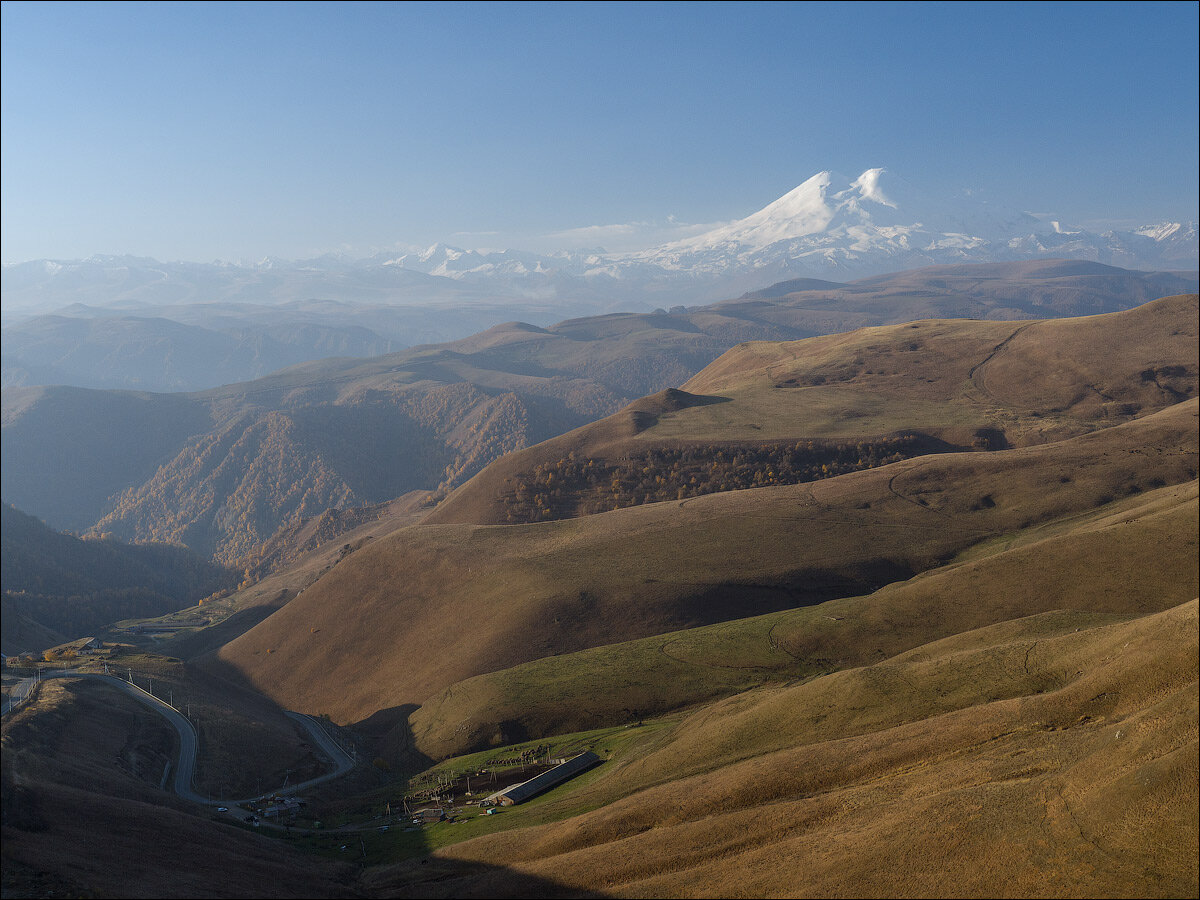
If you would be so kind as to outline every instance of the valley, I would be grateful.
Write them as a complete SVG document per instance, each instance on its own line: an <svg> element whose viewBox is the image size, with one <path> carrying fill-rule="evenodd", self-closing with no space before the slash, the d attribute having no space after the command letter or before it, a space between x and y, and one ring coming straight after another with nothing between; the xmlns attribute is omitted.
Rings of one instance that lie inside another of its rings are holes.
<svg viewBox="0 0 1200 900"><path fill-rule="evenodd" d="M723 898L1200 898L1200 3L201 3L1 2L0 25L0 900Z"/></svg>
<svg viewBox="0 0 1200 900"><path fill-rule="evenodd" d="M1123 310L1160 297L1196 291L1193 274L1137 272L1089 263L1053 260L977 266L935 267L846 285L785 283L739 300L645 314L621 313L568 320L545 328L512 321L449 344L423 346L366 360L332 359L305 363L256 380L188 394L90 390L66 385L4 388L1 484L6 502L58 529L112 536L122 540L179 542L219 563L261 573L271 539L331 510L375 508L411 491L428 491L438 500L505 454L533 446L617 412L643 396L680 386L732 346L745 341L784 341L930 317L1053 318ZM884 380L882 371L866 388L835 402L869 404ZM898 415L893 430L916 427Z"/></svg>
<svg viewBox="0 0 1200 900"><path fill-rule="evenodd" d="M304 791L305 811L285 829L238 824L159 789L172 738L104 684L53 678L3 720L5 895L57 892L136 896L776 896L905 894L991 896L1191 896L1198 888L1200 598L1200 299L1184 287L1147 296L1161 277L1125 272L1121 309L1092 309L1118 276L1079 264L1017 263L1002 286L994 271L974 271L975 292L958 290L970 267L902 274L878 283L910 305L864 291L862 321L847 288L793 284L681 312L498 327L455 343L360 361L311 362L253 382L190 395L138 395L50 388L5 389L5 487L63 524L129 540L174 540L237 572L196 604L107 622L97 632L117 656L200 710L198 786L206 796L248 796L330 770L290 712L319 717L354 747L354 771ZM60 403L167 418L130 459L71 464L69 430L39 463L62 474L55 486L29 475ZM596 752L600 764L524 804L483 808L518 762ZM1053 282L1066 300L1055 316L1018 318ZM109 863L151 840L155 850L116 880ZM128 748L145 746L155 765L131 766Z"/></svg>

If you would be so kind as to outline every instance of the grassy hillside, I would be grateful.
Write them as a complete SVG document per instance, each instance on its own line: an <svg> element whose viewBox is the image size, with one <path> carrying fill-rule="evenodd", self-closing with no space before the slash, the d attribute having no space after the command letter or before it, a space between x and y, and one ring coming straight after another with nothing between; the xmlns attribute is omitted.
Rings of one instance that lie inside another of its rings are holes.
<svg viewBox="0 0 1200 900"><path fill-rule="evenodd" d="M3 490L5 499L61 528L107 530L126 540L179 541L226 564L250 562L281 527L292 528L328 509L380 504L413 490L448 492L500 457L614 412L637 397L679 385L735 343L748 340L785 340L865 325L935 315L1057 316L1130 307L1154 296L1194 288L1194 278L1053 261L995 266L943 267L845 286L809 285L799 293L782 288L763 297L642 315L618 314L570 320L546 329L513 322L454 343L419 347L367 360L335 359L303 364L251 382L189 395L155 395L40 388L5 390Z"/></svg>
<svg viewBox="0 0 1200 900"><path fill-rule="evenodd" d="M934 567L980 542L1094 509L1118 497L1193 480L1197 471L1197 401L1191 400L1137 420L1066 441L999 452L937 454L808 484L725 493L528 526L417 525L376 540L350 555L275 614L221 650L220 661L286 707L330 714L342 722L362 719L387 708L418 703L459 680L547 656L863 593Z"/></svg>
<svg viewBox="0 0 1200 900"><path fill-rule="evenodd" d="M870 594L545 658L461 681L428 699L408 719L413 745L432 759L460 754L511 735L539 737L617 723L630 723L769 682L809 678L841 669L864 665L938 639L996 623L1057 610L1094 614L1097 618L1134 616L1172 606L1199 595L1197 481L1116 500L1090 512L1009 535L973 548L957 561Z"/></svg>
<svg viewBox="0 0 1200 900"><path fill-rule="evenodd" d="M1124 623L1099 621L1091 614L1047 613L966 632L880 662L795 685L764 687L702 708L665 733L660 730L603 767L601 776L509 814L506 831L439 849L430 858L383 868L366 877L371 890L391 896L473 897L514 895L522 878L551 878L563 896L596 890L610 896L886 896L1191 896L1197 891L1197 682L1198 610L1195 601Z"/></svg>
<svg viewBox="0 0 1200 900"><path fill-rule="evenodd" d="M832 333L871 325L899 323L928 318L962 318L1006 320L1087 316L1124 310L1166 295L1197 292L1195 272L1148 273L1131 271L1082 260L1050 259L974 265L924 267L889 275L866 278L844 285L814 284L808 279L781 283L714 306L714 310L734 316L743 314L743 307L753 305L764 319L813 328L818 333Z"/></svg>
<svg viewBox="0 0 1200 900"><path fill-rule="evenodd" d="M1162 299L1127 312L1084 318L1033 322L925 321L781 343L763 342L738 345L686 383L683 390L644 398L612 417L499 460L444 502L427 521L493 523L539 520L747 486L746 476L768 483L794 483L944 447L995 449L1053 441L1121 422L1196 395L1198 383L1197 297L1193 295ZM740 465L735 453L754 455Z"/></svg>
<svg viewBox="0 0 1200 900"><path fill-rule="evenodd" d="M154 678L203 707L201 772L206 784L234 791L254 776L316 765L274 704L354 723L381 761L325 795L329 810L382 808L407 790L381 768L570 731L559 746L586 747L606 725L601 766L529 804L459 823L359 835L364 860L415 858L357 872L264 847L157 798L132 763L121 779L104 769L131 747L148 772L163 747L150 722L105 721L79 687L5 720L4 791L6 892L116 893L107 871L158 827L175 866L132 871L128 894L214 893L237 894L242 870L281 895L447 896L1195 896L1200 753L1200 400L1197 395L1197 299L1192 295L1109 316L1049 322L926 321L795 342L740 344L684 386L642 398L601 422L501 459L426 516L398 502L379 521L327 514L299 524L271 550L288 568L205 608L229 617L174 642L192 661L158 660ZM364 379L320 385L294 372L263 386L262 403L288 396L301 412L279 427L299 448L303 417L336 408L341 434L319 436L321 452L356 434L348 408L400 401L382 369ZM523 359L525 385L562 346L551 330L514 327L475 337L461 359L433 351L429 365L478 378L481 358ZM541 521L499 525L509 478L535 473ZM613 482L629 502L590 514L585 495ZM341 832L296 837L340 856ZM613 316L605 328L637 332L637 320ZM124 817L97 841L104 813ZM227 457L253 456L230 435ZM472 774L498 751L461 763ZM664 501L654 492L697 488Z"/></svg>

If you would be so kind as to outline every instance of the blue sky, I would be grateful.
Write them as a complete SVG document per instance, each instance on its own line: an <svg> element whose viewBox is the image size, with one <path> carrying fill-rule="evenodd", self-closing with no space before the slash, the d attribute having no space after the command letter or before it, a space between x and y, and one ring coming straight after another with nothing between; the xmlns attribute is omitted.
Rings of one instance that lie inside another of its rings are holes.
<svg viewBox="0 0 1200 900"><path fill-rule="evenodd" d="M338 249L361 254L402 244L547 247L553 234L589 226L623 226L646 239L668 233L673 223L712 223L748 215L824 168L851 175L881 165L934 196L969 190L988 200L1092 226L1198 218L1198 4L756 4L84 3L4 2L2 29L2 254L4 262L121 253L196 260L307 256Z"/></svg>

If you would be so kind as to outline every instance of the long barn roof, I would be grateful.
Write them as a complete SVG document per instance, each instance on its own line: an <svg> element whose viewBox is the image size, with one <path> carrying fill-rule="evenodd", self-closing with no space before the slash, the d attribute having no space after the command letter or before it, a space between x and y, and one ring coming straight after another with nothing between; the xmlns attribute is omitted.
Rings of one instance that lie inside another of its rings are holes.
<svg viewBox="0 0 1200 900"><path fill-rule="evenodd" d="M576 776L589 769L601 761L597 755L589 750L531 779L504 792L500 797L501 801L506 800L513 804L520 803L548 790L567 780Z"/></svg>

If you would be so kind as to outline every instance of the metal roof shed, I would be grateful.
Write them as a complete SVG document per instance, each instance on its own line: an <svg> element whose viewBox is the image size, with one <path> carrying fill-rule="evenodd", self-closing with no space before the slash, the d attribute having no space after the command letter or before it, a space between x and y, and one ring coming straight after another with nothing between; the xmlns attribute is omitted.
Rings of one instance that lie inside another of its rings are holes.
<svg viewBox="0 0 1200 900"><path fill-rule="evenodd" d="M515 805L530 799L580 774L598 764L601 760L596 754L590 751L585 752L531 779L504 792L498 799L500 804L506 806Z"/></svg>

